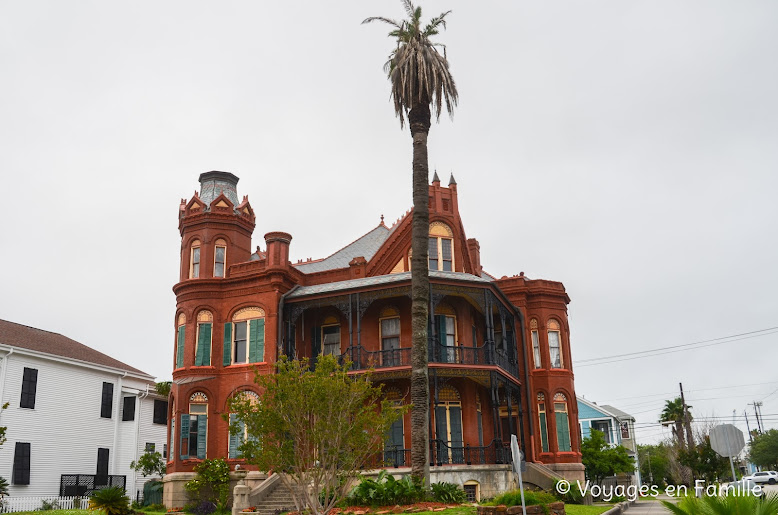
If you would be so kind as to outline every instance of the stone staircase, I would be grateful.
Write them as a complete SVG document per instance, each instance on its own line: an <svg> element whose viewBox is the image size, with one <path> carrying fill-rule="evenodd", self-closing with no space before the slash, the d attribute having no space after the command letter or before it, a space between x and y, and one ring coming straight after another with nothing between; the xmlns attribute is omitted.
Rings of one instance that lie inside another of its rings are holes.
<svg viewBox="0 0 778 515"><path fill-rule="evenodd" d="M252 505L256 506L257 510L260 515L274 515L286 511L292 511L296 510L294 501L289 491L280 480L276 480L259 495L255 500L254 496L250 497Z"/></svg>

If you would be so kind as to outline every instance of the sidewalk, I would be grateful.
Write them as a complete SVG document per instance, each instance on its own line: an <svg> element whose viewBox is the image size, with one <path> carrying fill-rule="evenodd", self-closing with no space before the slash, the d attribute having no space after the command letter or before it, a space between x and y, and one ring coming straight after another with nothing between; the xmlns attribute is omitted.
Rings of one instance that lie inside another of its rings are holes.
<svg viewBox="0 0 778 515"><path fill-rule="evenodd" d="M649 500L641 500L630 506L625 513L629 515L668 515L670 512L657 500L647 501Z"/></svg>

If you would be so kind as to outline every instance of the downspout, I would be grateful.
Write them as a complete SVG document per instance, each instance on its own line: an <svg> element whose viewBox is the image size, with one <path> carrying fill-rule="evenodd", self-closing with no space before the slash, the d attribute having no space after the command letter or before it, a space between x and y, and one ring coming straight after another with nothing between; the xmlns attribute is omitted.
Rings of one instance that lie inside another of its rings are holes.
<svg viewBox="0 0 778 515"><path fill-rule="evenodd" d="M6 375L7 365L9 358L14 352L14 348L12 346L4 357L3 356L2 369L0 372L0 416L2 413L1 407L3 403L3 397L5 390Z"/></svg>
<svg viewBox="0 0 778 515"><path fill-rule="evenodd" d="M122 393L122 386L123 378L127 376L128 372L126 370L123 375L118 378L117 398L116 405L116 415L114 423L114 433L112 449L113 457L111 461L111 473L115 474L117 470L118 450L118 436L119 428Z"/></svg>
<svg viewBox="0 0 778 515"><path fill-rule="evenodd" d="M292 293L299 288L299 285L295 285L295 286L285 293L281 295L279 302L278 310L277 325L277 351L276 362L278 359L283 353L283 311L286 297Z"/></svg>
<svg viewBox="0 0 778 515"><path fill-rule="evenodd" d="M146 386L146 390L138 399L138 403L137 414L135 418L135 461L137 464L139 457L139 436L140 422L142 414L142 409L143 405L142 402L149 394L149 385L147 382ZM132 486L133 485L132 491L135 491L136 487L137 477L138 472L137 470L133 472ZM144 450L145 453L145 447Z"/></svg>
<svg viewBox="0 0 778 515"><path fill-rule="evenodd" d="M527 356L525 322L522 312L516 307L510 304L518 317L520 325L521 342L522 354L524 363L525 375L525 392L527 400L527 409L529 432L530 436L534 435L534 426L532 414L533 403L532 405L530 382L530 371Z"/></svg>

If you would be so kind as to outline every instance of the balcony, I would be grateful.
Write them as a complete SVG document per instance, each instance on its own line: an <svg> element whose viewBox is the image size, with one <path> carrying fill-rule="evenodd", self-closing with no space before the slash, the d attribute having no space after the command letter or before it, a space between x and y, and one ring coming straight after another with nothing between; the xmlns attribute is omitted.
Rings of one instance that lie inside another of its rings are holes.
<svg viewBox="0 0 778 515"><path fill-rule="evenodd" d="M514 377L518 377L518 366L517 362L501 350L488 343L478 347L452 346L441 345L436 339L431 338L428 344L428 360L430 364L440 364L497 366ZM347 349L340 357L341 362L348 360L352 362L352 370L379 369L393 367L411 367L411 348L371 351L361 346L354 346Z"/></svg>

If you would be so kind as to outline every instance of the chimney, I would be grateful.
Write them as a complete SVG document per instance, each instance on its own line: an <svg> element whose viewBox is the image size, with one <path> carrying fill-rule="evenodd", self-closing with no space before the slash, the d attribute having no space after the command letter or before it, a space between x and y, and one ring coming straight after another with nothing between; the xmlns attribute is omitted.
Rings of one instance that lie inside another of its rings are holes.
<svg viewBox="0 0 778 515"><path fill-rule="evenodd" d="M480 277L482 270L480 259L480 245L478 241L474 238L467 239L468 250L471 262L474 268L473 274Z"/></svg>
<svg viewBox="0 0 778 515"><path fill-rule="evenodd" d="M284 232L270 232L264 236L266 243L267 265L269 268L276 267L285 267L289 265L289 249L292 236Z"/></svg>

